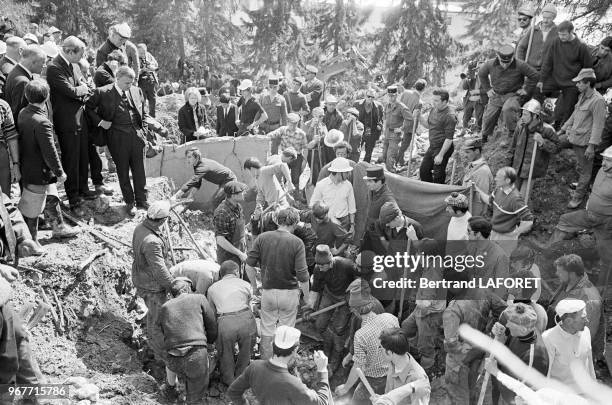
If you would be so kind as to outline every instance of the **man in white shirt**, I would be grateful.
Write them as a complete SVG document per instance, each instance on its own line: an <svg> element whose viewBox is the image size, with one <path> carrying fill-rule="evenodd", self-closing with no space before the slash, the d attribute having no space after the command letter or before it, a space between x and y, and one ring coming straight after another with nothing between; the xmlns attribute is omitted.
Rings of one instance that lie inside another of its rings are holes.
<svg viewBox="0 0 612 405"><path fill-rule="evenodd" d="M585 394L584 389L576 381L574 374L584 372L584 370L577 370L575 366L576 361L583 367L592 379L596 380L591 345L591 338L589 328L585 326L588 322L585 302L577 299L564 299L559 302L555 308L558 322L555 327L545 331L542 336L549 355L549 364L548 377L559 381L580 395Z"/></svg>
<svg viewBox="0 0 612 405"><path fill-rule="evenodd" d="M329 207L329 217L338 222L352 234L354 234L356 206L352 184L348 180L348 174L353 170L347 158L340 157L333 160L328 170L330 175L317 183L310 202L311 207L317 202L322 202Z"/></svg>

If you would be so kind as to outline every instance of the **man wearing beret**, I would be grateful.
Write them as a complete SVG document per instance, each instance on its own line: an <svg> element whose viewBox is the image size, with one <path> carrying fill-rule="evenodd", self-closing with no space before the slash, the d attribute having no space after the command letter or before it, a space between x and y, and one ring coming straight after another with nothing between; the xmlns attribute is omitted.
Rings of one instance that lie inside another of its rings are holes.
<svg viewBox="0 0 612 405"><path fill-rule="evenodd" d="M550 365L547 377L552 378L571 389L577 394L584 396L586 394L584 386L576 381L574 374L576 369L570 366L574 361L578 361L592 380L596 380L591 343L591 333L587 325L590 321L587 315L585 302L579 299L568 298L560 301L555 308L556 315L555 320L556 326L545 331L542 336L548 351Z"/></svg>
<svg viewBox="0 0 612 405"><path fill-rule="evenodd" d="M465 140L462 148L467 161L469 162L465 170L462 182L463 186L468 186L470 182L487 193L491 193L494 180L491 170L487 162L482 155L482 141L478 138ZM486 206L481 199L479 193L474 193L472 203L471 215L478 216L483 215L486 211Z"/></svg>
<svg viewBox="0 0 612 405"><path fill-rule="evenodd" d="M526 96L530 91L526 84L532 82L531 87L538 78L538 72L525 62L515 59L515 48L507 43L498 49L496 58L486 61L478 72L482 90L488 94L489 100L484 111L482 135L483 144L492 134L502 114L507 130L513 133L515 129L522 98Z"/></svg>
<svg viewBox="0 0 612 405"><path fill-rule="evenodd" d="M213 220L217 245L217 262L222 263L226 260L232 260L239 264L246 261L247 256L245 252L246 245L245 234L245 222L243 209L241 203L244 199L244 192L247 188L245 184L237 181L230 181L224 185L225 199L214 211Z"/></svg>
<svg viewBox="0 0 612 405"><path fill-rule="evenodd" d="M278 94L279 79L275 77L271 77L268 81L268 94L261 97L260 99L260 103L267 115L266 121L260 125L260 130L265 134L269 133L287 124L287 108L285 98ZM272 145L271 154L273 155L278 153L278 147L280 144L280 140L275 140Z"/></svg>
<svg viewBox="0 0 612 405"><path fill-rule="evenodd" d="M345 297L345 291L355 278L355 266L351 260L339 256L333 257L329 246L320 244L316 248L313 281L307 308L311 311L317 311L343 301ZM340 365L341 360L343 356L344 344L348 330L351 314L347 306L343 305L333 310L322 314L315 319L316 330L324 336L324 352L329 359L329 370L332 375Z"/></svg>
<svg viewBox="0 0 612 405"><path fill-rule="evenodd" d="M544 375L548 374L548 366L549 366L547 349L541 336L536 329L537 319L537 315L534 309L529 305L522 303L516 303L510 305L505 309L500 318L505 320L505 325L500 322L496 322L492 329L493 334L497 340L505 344L508 348L514 354L531 369L533 369ZM496 391L500 393L505 403L512 403L516 394L504 386L495 381L493 392L495 398ZM500 365L500 371L518 378L523 377L514 375L505 367ZM497 391L495 386L499 387Z"/></svg>
<svg viewBox="0 0 612 405"><path fill-rule="evenodd" d="M324 86L323 82L316 77L318 70L317 68L311 65L307 65L306 68L306 74L305 72L306 82L302 86L301 90L306 97L310 110L320 106L321 102L321 97L323 96Z"/></svg>
<svg viewBox="0 0 612 405"><path fill-rule="evenodd" d="M148 309L146 316L146 333L149 344L157 358L165 361L167 353L164 349L164 337L158 323L159 312L162 306L167 300L167 293L171 291L173 277L168 268L165 259L168 254L168 242L163 235L162 227L170 215L170 203L166 201L156 201L150 205L145 218L141 223L137 225L134 231L132 243L134 260L132 267L132 281L138 296L142 297Z"/></svg>
<svg viewBox="0 0 612 405"><path fill-rule="evenodd" d="M340 130L344 135L344 140L350 145L352 150L348 158L355 162L359 161L361 150L361 142L364 130L364 125L358 120L359 112L356 108L350 107L345 112L347 118L341 122Z"/></svg>
<svg viewBox="0 0 612 405"><path fill-rule="evenodd" d="M389 172L395 172L395 166L398 159L399 148L403 135L412 131L413 116L406 106L398 98L398 87L394 85L387 88L388 102L384 108L385 118L383 132L384 136L383 149L383 158L386 168Z"/></svg>

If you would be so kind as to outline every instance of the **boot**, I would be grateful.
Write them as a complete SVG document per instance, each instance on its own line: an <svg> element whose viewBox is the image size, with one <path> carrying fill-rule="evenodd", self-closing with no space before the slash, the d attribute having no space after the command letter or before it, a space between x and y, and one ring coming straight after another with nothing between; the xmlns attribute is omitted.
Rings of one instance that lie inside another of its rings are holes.
<svg viewBox="0 0 612 405"><path fill-rule="evenodd" d="M37 238L38 226L38 217L32 218L24 217L24 221L28 228L32 237L32 245L28 246L28 252L30 255L37 256L44 254L44 251Z"/></svg>
<svg viewBox="0 0 612 405"><path fill-rule="evenodd" d="M68 238L73 237L80 233L80 229L77 227L72 227L68 225L64 222L62 213L58 203L59 203L59 199L53 198L55 199L48 199L44 212L49 221L52 226L52 238Z"/></svg>

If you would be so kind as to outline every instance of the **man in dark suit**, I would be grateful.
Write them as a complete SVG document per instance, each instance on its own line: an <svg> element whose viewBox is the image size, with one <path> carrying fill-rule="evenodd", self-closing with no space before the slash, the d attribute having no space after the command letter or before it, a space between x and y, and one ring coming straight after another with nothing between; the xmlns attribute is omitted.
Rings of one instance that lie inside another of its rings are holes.
<svg viewBox="0 0 612 405"><path fill-rule="evenodd" d="M147 120L148 116L145 107L145 99L140 89L133 85L136 76L134 71L125 65L116 70L116 83L95 90L93 94L86 103L87 111L92 123L107 131L107 143L116 166L121 190L128 214L135 215L136 208L147 209L148 205L145 192L146 180L144 164L144 155L146 142ZM130 169L133 177L133 189L130 181Z"/></svg>
<svg viewBox="0 0 612 405"><path fill-rule="evenodd" d="M127 23L122 23L113 25L109 29L109 35L105 43L98 48L96 55L96 65L97 67L103 64L107 59L108 54L115 50L119 50L125 54L126 62L135 72L138 76L140 67L138 53L136 45L128 40L131 36L131 30Z"/></svg>
<svg viewBox="0 0 612 405"><path fill-rule="evenodd" d="M6 40L6 51L4 55L0 59L0 93L2 93L8 75L13 68L20 62L22 50L26 47L25 41L21 38L16 36L12 36Z"/></svg>
<svg viewBox="0 0 612 405"><path fill-rule="evenodd" d="M93 81L96 87L97 88L102 87L115 82L115 73L119 67L126 64L125 55L121 51L117 49L108 54L106 62L99 66L96 70L93 77Z"/></svg>
<svg viewBox="0 0 612 405"><path fill-rule="evenodd" d="M51 100L53 112L53 120L61 151L62 164L67 176L65 184L65 190L72 210L78 215L83 215L81 205L83 198L96 199L96 193L88 189L88 136L86 130L84 116L84 99L90 92L88 85L78 80L73 67L82 57L85 49L85 44L75 36L69 36L63 42L60 53L48 64L46 73L51 92Z"/></svg>
<svg viewBox="0 0 612 405"><path fill-rule="evenodd" d="M46 62L47 57L45 52L37 45L30 45L23 50L22 59L11 71L7 77L4 89L4 98L9 104L13 113L15 125L17 125L17 118L21 109L25 107L28 103L25 97L25 86L34 78L33 74L41 74L43 68Z"/></svg>
<svg viewBox="0 0 612 405"><path fill-rule="evenodd" d="M217 108L217 113L216 128L217 136L221 137L224 136L234 136L238 132L238 128L236 125L236 106L230 103L230 97L226 92L220 95L220 104Z"/></svg>
<svg viewBox="0 0 612 405"><path fill-rule="evenodd" d="M60 200L58 195L56 183L63 183L66 179L66 175L63 170L55 144L53 126L48 117L46 105L49 95L49 87L43 79L35 79L27 83L24 89L24 95L29 104L22 109L18 117L21 171L21 179L23 187L19 208L30 231L32 238L40 249L37 238L38 226L38 218L43 210L53 229L53 237L61 238L74 236L79 233L78 229L70 227L64 222L61 210L59 206Z"/></svg>

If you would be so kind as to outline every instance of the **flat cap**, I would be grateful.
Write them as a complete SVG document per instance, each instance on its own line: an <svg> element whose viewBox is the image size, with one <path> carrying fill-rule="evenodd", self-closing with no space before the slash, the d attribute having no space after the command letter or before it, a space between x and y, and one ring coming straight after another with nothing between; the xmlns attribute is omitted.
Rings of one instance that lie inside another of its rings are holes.
<svg viewBox="0 0 612 405"><path fill-rule="evenodd" d="M274 338L274 345L281 349L288 349L293 347L299 344L301 333L299 330L293 327L285 325L280 325L276 330Z"/></svg>
<svg viewBox="0 0 612 405"><path fill-rule="evenodd" d="M596 75L594 69L592 68L584 68L582 69L581 69L577 77L576 77L571 81L577 82L582 80L586 78L591 78L596 79Z"/></svg>
<svg viewBox="0 0 612 405"><path fill-rule="evenodd" d="M127 23L119 23L121 24L116 24L114 27L115 32L124 38L130 38L132 35L131 29Z"/></svg>
<svg viewBox="0 0 612 405"><path fill-rule="evenodd" d="M149 207L147 211L147 217L154 220L161 219L168 217L170 213L171 206L169 201L164 200L160 200L152 203Z"/></svg>
<svg viewBox="0 0 612 405"><path fill-rule="evenodd" d="M583 300L577 299L573 299L570 298L561 300L556 306L555 309L556 314L560 317L566 314L570 314L578 312L583 310L586 308L586 304Z"/></svg>
<svg viewBox="0 0 612 405"><path fill-rule="evenodd" d="M387 93L392 94L394 94L398 92L398 87L396 85L392 85L387 87Z"/></svg>
<svg viewBox="0 0 612 405"><path fill-rule="evenodd" d="M307 64L306 69L307 72L316 74L318 73L318 69L314 66L312 65L308 65Z"/></svg>
<svg viewBox="0 0 612 405"><path fill-rule="evenodd" d="M224 187L224 191L226 195L231 195L238 194L247 190L247 186L243 183L238 181L231 181L227 183L226 183Z"/></svg>

